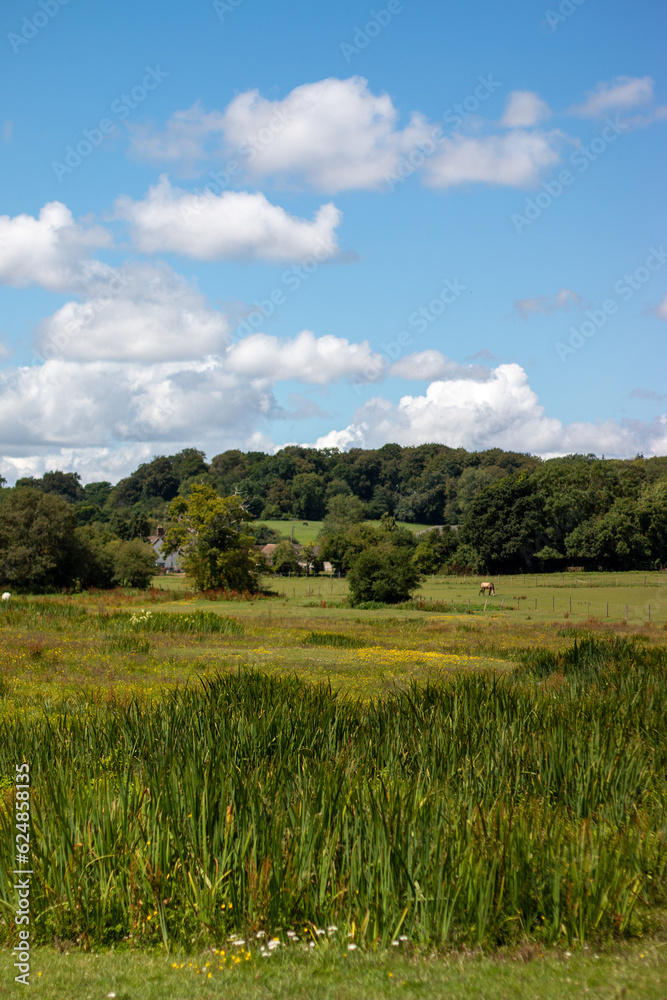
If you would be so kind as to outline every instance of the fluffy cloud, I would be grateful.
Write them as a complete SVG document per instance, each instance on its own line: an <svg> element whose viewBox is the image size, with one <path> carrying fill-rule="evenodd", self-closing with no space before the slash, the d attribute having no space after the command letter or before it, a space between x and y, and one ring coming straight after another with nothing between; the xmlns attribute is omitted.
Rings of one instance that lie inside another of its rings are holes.
<svg viewBox="0 0 667 1000"><path fill-rule="evenodd" d="M5 415L0 432L0 448L4 457L0 470L13 476L56 467L85 472L87 478L120 476L151 452L178 449L194 441L211 454L229 447L273 448L262 429L267 420L298 420L324 415L313 402L293 394L287 411L277 405L272 388L276 381L293 379L319 386L359 373L372 355L367 343L358 345L330 336L318 338L306 330L286 343L259 333L218 355L145 364L129 346L133 336L129 334L115 354L124 360L83 360L62 356L38 365L0 371L0 405ZM133 332L137 339L152 345L138 325ZM159 318L164 303L160 298Z"/></svg>
<svg viewBox="0 0 667 1000"><path fill-rule="evenodd" d="M432 382L424 395L403 397L397 405L380 398L372 399L359 409L352 423L342 431L333 431L316 442L317 447L378 447L389 442L412 445L436 441L454 447L463 447L474 450L494 447L550 455L578 452L625 456L641 452L645 454L664 454L667 449L667 417L663 416L649 424L637 422L623 426L614 421L564 424L546 415L534 391L530 388L525 371L517 364L499 365L484 382L467 379Z"/></svg>
<svg viewBox="0 0 667 1000"><path fill-rule="evenodd" d="M459 184L473 182L522 187L534 185L538 181L542 171L558 162L559 156L556 148L562 135L557 131L546 133L515 130L503 134L478 137L459 134L444 140L435 154L429 159L425 168L427 183L434 187L447 187Z"/></svg>
<svg viewBox="0 0 667 1000"><path fill-rule="evenodd" d="M330 78L296 87L282 100L267 100L256 89L237 95L223 111L204 112L199 105L172 115L162 132L140 127L133 130L134 150L141 156L160 162L173 161L191 168L200 161L229 156L230 175L242 171L253 183L269 177L289 185L306 185L327 193L355 189L388 189L394 179L415 173L414 159L428 160L427 179L434 186L447 186L471 181L519 186L534 184L542 170L558 161L556 147L561 134L524 131L549 117L549 107L534 93L520 90L511 94L501 125L512 132L482 137L457 134L434 140L435 127L420 112L413 112L405 128L398 127L399 113L388 94L375 95L362 76L345 79Z"/></svg>
<svg viewBox="0 0 667 1000"><path fill-rule="evenodd" d="M202 361L178 362L150 365L101 362L79 363L67 360L52 360L41 365L0 372L0 400L6 416L2 423L1 443L4 454L11 455L32 448L49 451L55 448L108 448L118 444L219 439L228 442L246 440L257 428L258 422L272 412L275 402L266 387L241 379L226 371L222 359L209 358Z"/></svg>
<svg viewBox="0 0 667 1000"><path fill-rule="evenodd" d="M480 381L485 381L491 377L488 368L481 365L461 365L451 360L437 350L431 349L410 354L396 362L389 368L388 375L395 377L399 377L410 380L449 380L470 379Z"/></svg>
<svg viewBox="0 0 667 1000"><path fill-rule="evenodd" d="M204 113L198 105L172 116L162 133L137 128L133 134L134 149L139 155L160 162L168 160L192 163L220 153L223 147L244 169L247 175L256 180L270 175L291 183L297 180L329 193L343 190L379 188L396 168L402 155L410 152L427 137L429 128L422 115L413 113L406 128L397 128L399 114L388 95L373 95L365 78L354 77L343 80L332 78L296 87L282 100L266 100L256 90L245 92L234 98L223 112Z"/></svg>
<svg viewBox="0 0 667 1000"><path fill-rule="evenodd" d="M36 346L40 356L47 359L61 358L78 361L131 361L158 362L198 358L223 351L229 340L227 319L223 314L210 308L200 293L165 265L132 264L117 272L118 285L82 302L69 301L40 325Z"/></svg>
<svg viewBox="0 0 667 1000"><path fill-rule="evenodd" d="M603 117L613 111L634 107L652 100L654 82L650 76L639 78L620 76L611 80L598 83L594 91L589 93L586 100L582 104L571 109L571 113L584 117Z"/></svg>
<svg viewBox="0 0 667 1000"><path fill-rule="evenodd" d="M501 123L504 126L511 128L520 128L533 126L551 117L551 112L547 104L540 99L534 92L526 91L513 91L509 95Z"/></svg>
<svg viewBox="0 0 667 1000"><path fill-rule="evenodd" d="M559 310L568 311L571 305L584 309L588 304L578 293L568 289L562 288L550 298L546 296L542 296L517 300L515 304L515 310L522 319L526 320L530 315L548 314Z"/></svg>
<svg viewBox="0 0 667 1000"><path fill-rule="evenodd" d="M275 337L260 333L249 336L231 348L227 358L228 371L251 378L273 380L297 380L313 385L325 385L343 378L361 375L368 364L382 362L380 356L373 353L367 341L357 344L351 343L346 339L328 335L316 338L311 331L305 330L289 341L282 341Z"/></svg>
<svg viewBox="0 0 667 1000"><path fill-rule="evenodd" d="M39 284L48 289L57 291L78 289L96 277L102 277L108 269L106 265L87 259L94 248L107 246L112 241L109 233L100 226L85 227L75 222L69 209L60 202L54 201L43 206L37 218L24 214L14 217L0 216L0 282L17 287Z"/></svg>
<svg viewBox="0 0 667 1000"><path fill-rule="evenodd" d="M330 192L348 189L378 188L395 168L401 156L410 151L428 135L428 126L422 115L413 113L407 126L402 129L397 128L398 112L388 95L375 95L369 90L367 81L360 76L344 80L331 78L297 87L282 101L269 101L254 91L241 94L230 103L224 114L226 139L230 145L249 150L246 170L256 178L272 175L288 180L297 177L318 189Z"/></svg>
<svg viewBox="0 0 667 1000"><path fill-rule="evenodd" d="M322 205L312 222L296 218L268 201L263 194L227 191L220 194L193 194L173 187L164 174L143 201L136 201L122 195L116 202L116 214L129 222L135 245L147 253L174 252L203 260L235 259L279 261L298 260L319 250L331 255L336 249L335 228L340 222L341 214L333 204Z"/></svg>
<svg viewBox="0 0 667 1000"><path fill-rule="evenodd" d="M231 370L224 356L196 360L156 364L51 360L42 365L0 372L0 403L4 416L0 432L0 472L9 478L59 468L78 470L86 481L103 478L116 480L154 453L174 452L195 442L210 455L230 447L271 451L274 447L263 431L267 420L301 419L313 415L310 400L290 399L291 412L277 406L269 379ZM658 417L652 422L563 423L546 415L520 366L500 365L480 381L464 369L459 376L432 382L423 395L407 395L396 404L376 397L360 408L350 425L317 440L317 447L376 447L391 441L406 445L435 441L471 449L497 447L548 455L577 452L624 456L667 453L667 416ZM278 357L284 378L295 375L285 357Z"/></svg>

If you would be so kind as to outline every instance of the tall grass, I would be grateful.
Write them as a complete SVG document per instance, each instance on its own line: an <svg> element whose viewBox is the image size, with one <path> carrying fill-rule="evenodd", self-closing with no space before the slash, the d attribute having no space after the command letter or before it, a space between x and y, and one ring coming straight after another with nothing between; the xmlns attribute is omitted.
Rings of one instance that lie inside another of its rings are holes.
<svg viewBox="0 0 667 1000"><path fill-rule="evenodd" d="M157 702L96 700L28 722L19 715L3 721L0 731L1 772L12 775L16 761L28 760L33 777L32 904L35 939L76 939L93 944L126 938L191 947L222 939L226 933L336 924L353 929L356 941L387 944L399 934L436 945L502 944L527 936L549 943L633 933L667 902L667 651L593 641L576 644L552 661L525 655L514 676L455 675L445 682L413 687L367 705L291 678L274 679L253 671L216 677L172 692ZM12 865L13 814L6 803L0 817L0 857L6 870ZM15 902L7 878L0 889L1 934L12 941Z"/></svg>
<svg viewBox="0 0 667 1000"><path fill-rule="evenodd" d="M303 643L307 645L311 645L342 648L360 648L368 645L364 640L357 637L339 633L320 631L312 631L304 638Z"/></svg>
<svg viewBox="0 0 667 1000"><path fill-rule="evenodd" d="M242 625L235 619L212 612L200 610L184 613L157 612L144 610L135 612L117 612L109 616L101 616L97 619L101 627L110 628L114 631L157 632L172 634L241 634L244 630Z"/></svg>

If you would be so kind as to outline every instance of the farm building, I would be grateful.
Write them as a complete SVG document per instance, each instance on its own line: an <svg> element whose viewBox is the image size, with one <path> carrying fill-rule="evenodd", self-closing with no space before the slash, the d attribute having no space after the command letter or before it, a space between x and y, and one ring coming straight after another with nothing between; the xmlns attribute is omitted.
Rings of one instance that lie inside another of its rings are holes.
<svg viewBox="0 0 667 1000"><path fill-rule="evenodd" d="M181 572L182 568L181 564L183 560L178 552L163 556L162 551L164 544L165 533L163 526L157 525L156 534L149 536L148 540L156 554L156 567L166 573Z"/></svg>

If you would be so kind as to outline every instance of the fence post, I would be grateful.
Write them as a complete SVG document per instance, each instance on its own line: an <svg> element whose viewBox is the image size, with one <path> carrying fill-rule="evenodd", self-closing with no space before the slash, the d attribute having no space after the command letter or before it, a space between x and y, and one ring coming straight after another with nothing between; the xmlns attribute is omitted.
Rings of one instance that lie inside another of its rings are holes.
<svg viewBox="0 0 667 1000"><path fill-rule="evenodd" d="M628 618L628 606L626 603L625 609L625 613L626 621Z"/></svg>
<svg viewBox="0 0 667 1000"><path fill-rule="evenodd" d="M606 616L608 619L609 615L609 605L607 601L606 608Z"/></svg>
<svg viewBox="0 0 667 1000"><path fill-rule="evenodd" d="M537 596L535 599L534 605L535 603L534 610L537 610Z"/></svg>
<svg viewBox="0 0 667 1000"><path fill-rule="evenodd" d="M569 600L569 611L571 614L572 608L572 599L570 595Z"/></svg>
<svg viewBox="0 0 667 1000"><path fill-rule="evenodd" d="M552 595L552 612L556 611L555 610L555 597L556 596Z"/></svg>
<svg viewBox="0 0 667 1000"><path fill-rule="evenodd" d="M649 624L651 621L651 607L649 603L648 608L648 616Z"/></svg>
<svg viewBox="0 0 667 1000"><path fill-rule="evenodd" d="M504 607L504 599L501 599L501 611Z"/></svg>

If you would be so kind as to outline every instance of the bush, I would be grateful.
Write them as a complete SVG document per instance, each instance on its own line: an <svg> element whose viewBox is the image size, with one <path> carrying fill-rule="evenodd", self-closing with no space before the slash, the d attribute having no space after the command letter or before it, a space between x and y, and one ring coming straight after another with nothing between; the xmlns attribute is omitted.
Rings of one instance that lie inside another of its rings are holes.
<svg viewBox="0 0 667 1000"><path fill-rule="evenodd" d="M413 560L411 549L401 546L384 546L379 548L367 549L356 558L348 575L351 602L355 605L364 602L375 601L390 604L395 604L408 599L422 577Z"/></svg>
<svg viewBox="0 0 667 1000"><path fill-rule="evenodd" d="M111 544L114 575L114 580L122 586L134 587L143 589L148 586L155 572L155 552L151 547L138 539Z"/></svg>

